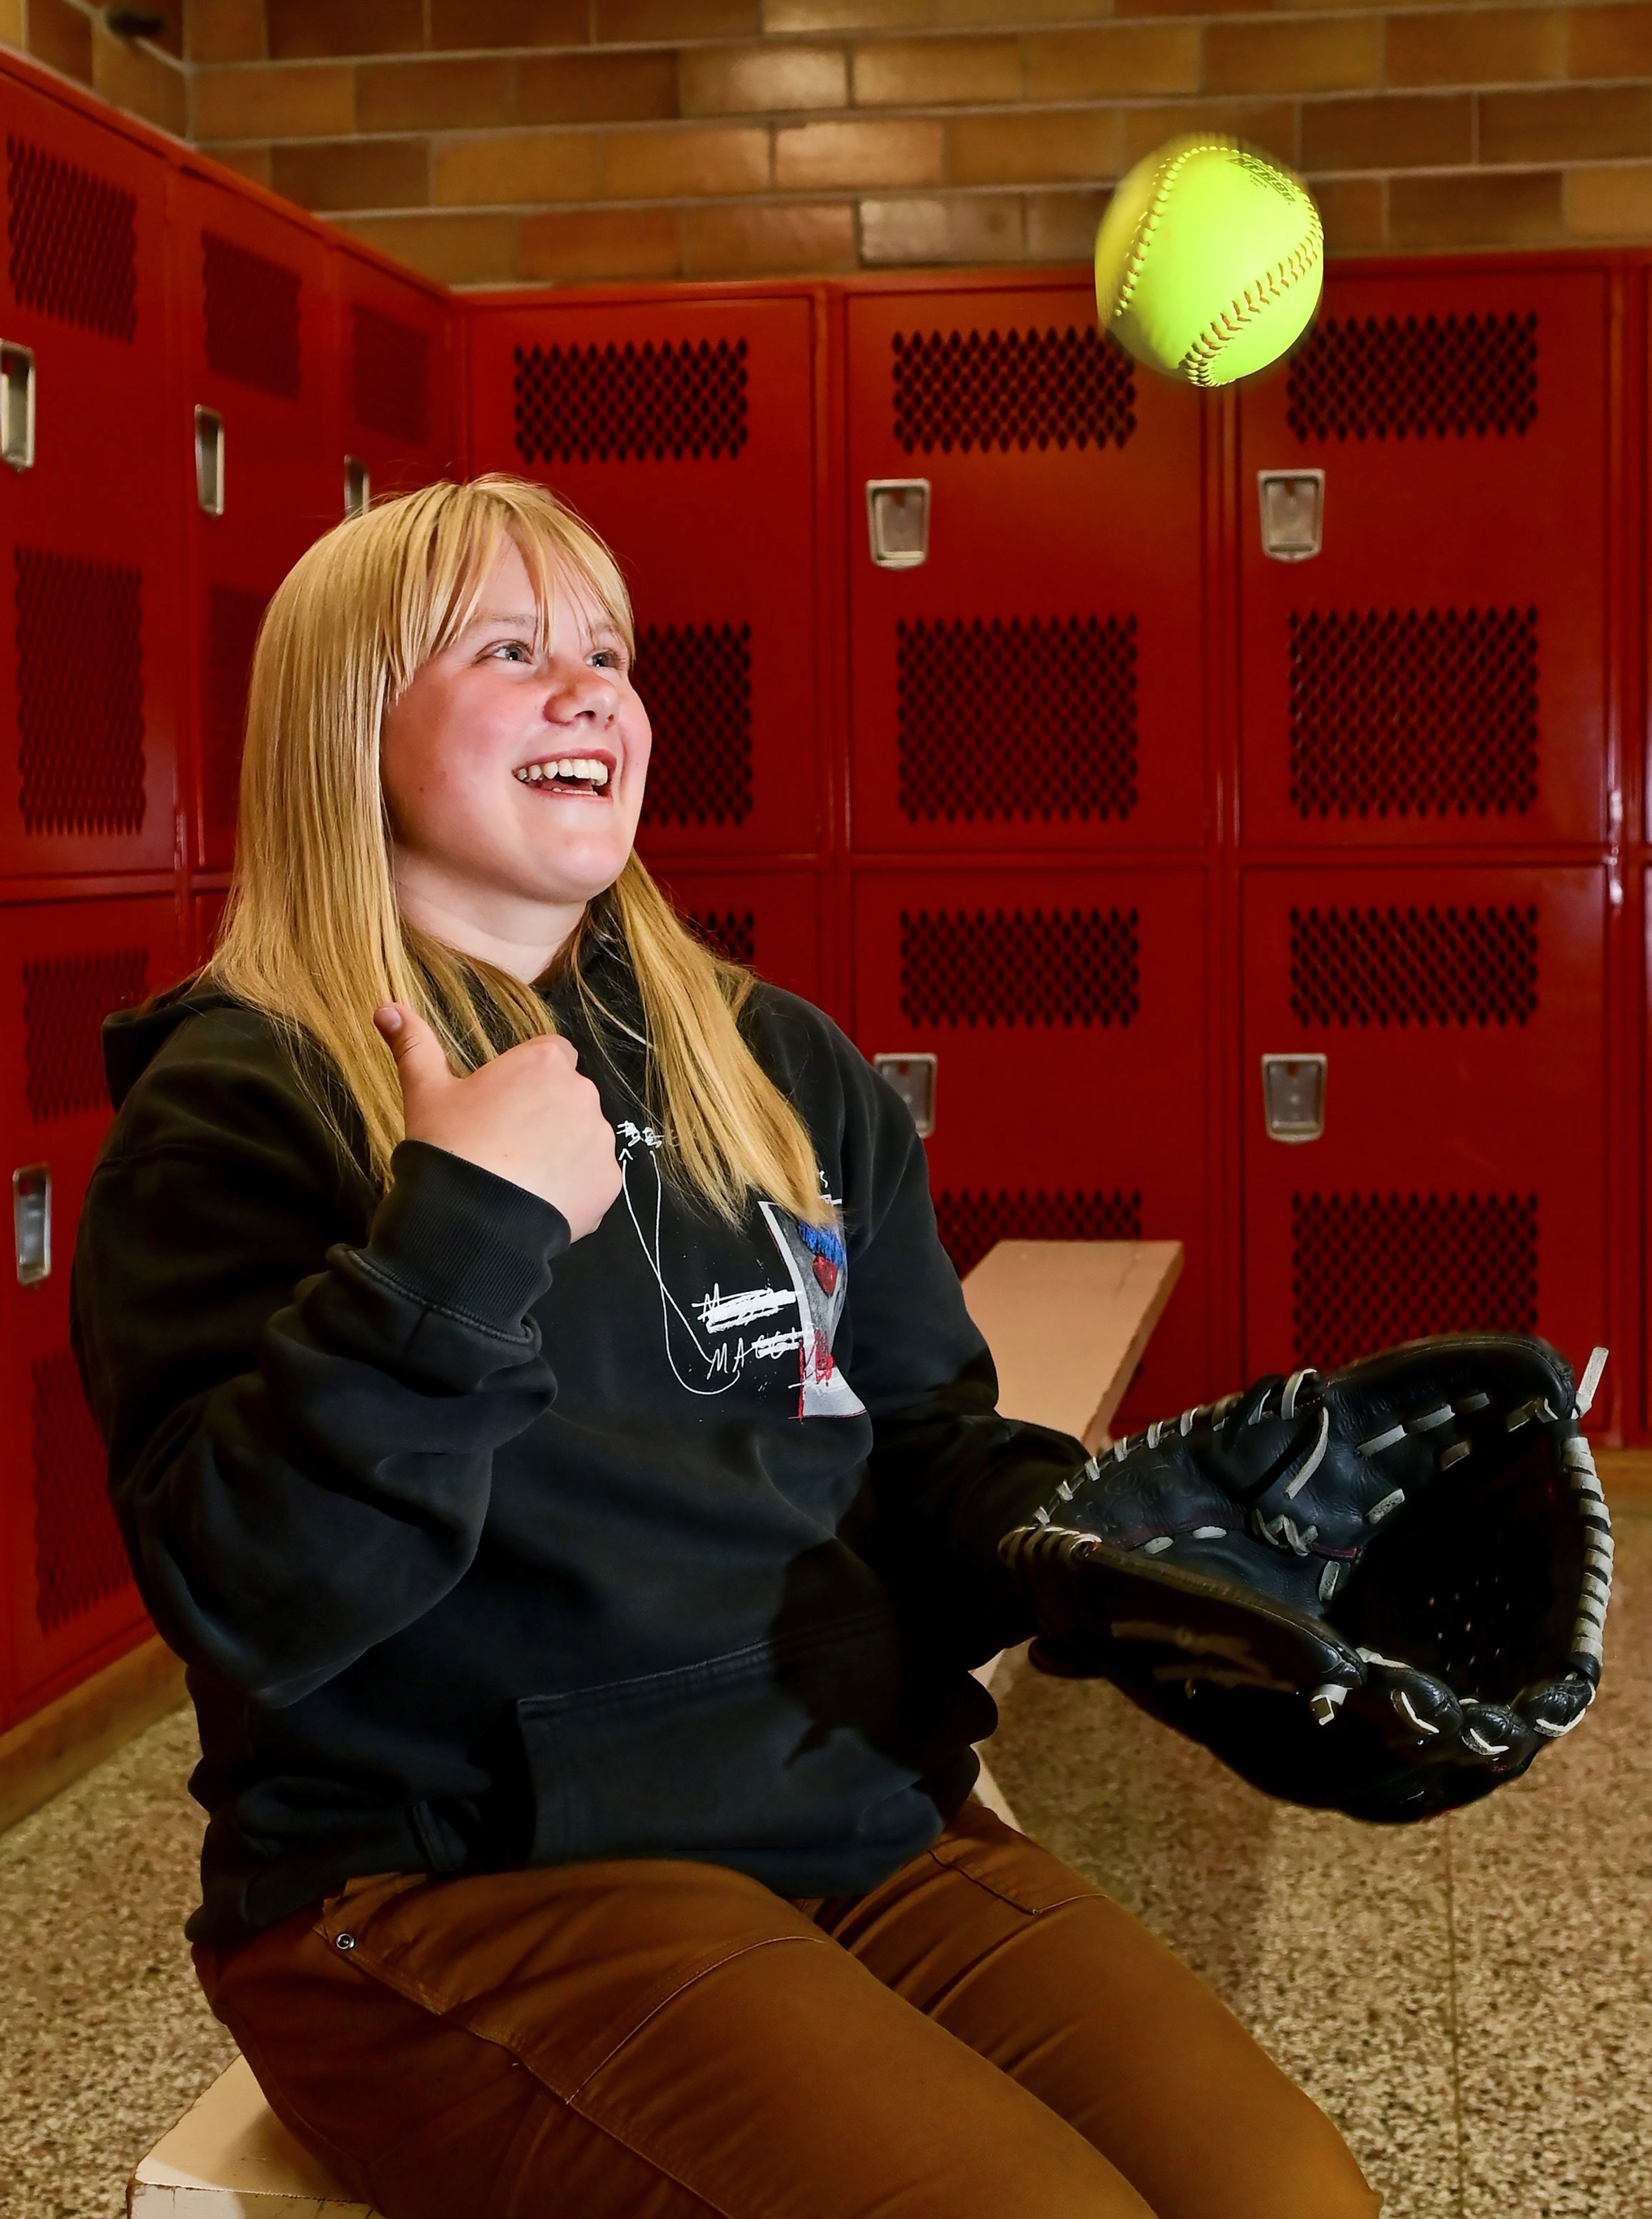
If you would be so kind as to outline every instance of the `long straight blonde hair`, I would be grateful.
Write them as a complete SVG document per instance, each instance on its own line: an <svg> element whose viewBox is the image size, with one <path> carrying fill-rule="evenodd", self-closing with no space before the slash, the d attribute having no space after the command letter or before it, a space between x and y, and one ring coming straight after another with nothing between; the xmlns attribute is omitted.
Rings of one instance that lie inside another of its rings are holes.
<svg viewBox="0 0 1652 2219"><path fill-rule="evenodd" d="M287 1035L302 1083L342 1147L351 1149L338 1085L360 1116L373 1179L388 1186L391 1151L403 1136L402 1102L394 1060L372 1022L376 1007L396 1000L423 1014L461 1072L556 1026L535 988L412 927L400 914L379 761L382 718L420 667L464 631L506 540L519 551L533 587L541 637L548 637L559 575L587 589L633 652L634 625L625 586L606 546L546 489L500 474L390 499L336 527L302 556L270 601L252 666L234 870L220 942L205 975L233 997L276 1018ZM661 1139L667 1172L723 1220L738 1221L755 1194L817 1223L826 1217L813 1147L799 1116L752 1056L736 1022L755 982L748 972L717 956L686 929L635 853L615 883L593 902L560 960L600 1039L629 1031L643 1053L646 1106ZM596 1000L581 960L602 941L622 942L637 984L641 1027Z"/></svg>

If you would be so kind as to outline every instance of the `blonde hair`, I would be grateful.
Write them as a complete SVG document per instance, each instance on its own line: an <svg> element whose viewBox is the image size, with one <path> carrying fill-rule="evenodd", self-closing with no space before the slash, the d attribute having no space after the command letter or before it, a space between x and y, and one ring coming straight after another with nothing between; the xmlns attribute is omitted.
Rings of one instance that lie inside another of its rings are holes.
<svg viewBox="0 0 1652 2219"><path fill-rule="evenodd" d="M423 1015L460 1072L557 1028L535 988L408 925L398 909L379 758L382 717L423 664L464 631L505 541L518 548L532 584L541 637L548 636L559 571L587 590L631 650L635 633L626 587L606 546L545 488L498 474L390 499L333 529L302 556L272 597L260 629L251 677L235 864L222 932L206 977L283 1026L307 1091L346 1153L351 1147L338 1084L360 1116L373 1179L388 1186L391 1151L403 1136L402 1101L393 1058L372 1022L376 1007L396 1000ZM643 1049L646 1103L671 1175L724 1221L737 1222L755 1194L816 1222L826 1218L813 1147L799 1116L752 1056L736 1022L755 982L749 972L720 959L686 929L635 853L613 886L593 900L560 960L600 1040L620 1029ZM603 942L624 943L640 1000L640 1026L600 1004L587 983L581 955Z"/></svg>

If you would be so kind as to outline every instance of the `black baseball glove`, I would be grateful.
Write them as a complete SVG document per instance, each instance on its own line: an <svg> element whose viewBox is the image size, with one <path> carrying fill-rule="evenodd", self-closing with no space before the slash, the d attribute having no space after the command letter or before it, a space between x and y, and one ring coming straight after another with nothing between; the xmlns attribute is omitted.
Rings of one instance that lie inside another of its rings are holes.
<svg viewBox="0 0 1652 2219"><path fill-rule="evenodd" d="M1248 1781L1277 1797L1376 1820L1407 1820L1475 1799L1527 1769L1540 1746L1579 1723L1599 1681L1613 1551L1607 1510L1581 1426L1606 1354L1593 1355L1580 1392L1565 1362L1545 1342L1516 1336L1467 1334L1410 1343L1333 1371L1276 1376L1127 1439L1061 1484L1048 1507L999 1546L1036 1611L1033 1663L1055 1675L1108 1677L1148 1712L1204 1744Z"/></svg>

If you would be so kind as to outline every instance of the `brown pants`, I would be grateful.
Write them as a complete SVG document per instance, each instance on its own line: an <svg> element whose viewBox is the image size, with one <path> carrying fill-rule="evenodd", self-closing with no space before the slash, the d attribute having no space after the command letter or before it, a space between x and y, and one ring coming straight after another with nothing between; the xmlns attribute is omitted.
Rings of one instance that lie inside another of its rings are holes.
<svg viewBox="0 0 1652 2219"><path fill-rule="evenodd" d="M614 1861L443 1881L397 1874L363 1881L227 1955L203 1947L196 1960L212 2007L239 2041L274 2110L355 2193L393 2219L1373 2219L1379 2204L1328 2120L1271 2063L1210 1992L1145 1929L1059 1862L972 1802L929 1850L863 1897L792 1904L727 1868L690 1862Z"/></svg>

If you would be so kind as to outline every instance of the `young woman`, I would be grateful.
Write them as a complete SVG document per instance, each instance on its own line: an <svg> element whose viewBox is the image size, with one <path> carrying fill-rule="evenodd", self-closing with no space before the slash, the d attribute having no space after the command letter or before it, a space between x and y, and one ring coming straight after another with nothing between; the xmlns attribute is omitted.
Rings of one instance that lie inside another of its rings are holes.
<svg viewBox="0 0 1652 2219"><path fill-rule="evenodd" d="M540 488L498 476L388 501L312 548L271 602L253 670L236 874L219 954L196 980L106 1029L118 1117L85 1204L74 1277L78 1345L143 1595L189 1671L201 1727L204 1901L189 1924L206 1992L291 2130L390 2219L1369 2219L1377 2203L1334 2131L1184 1967L1102 1895L970 1799L993 1706L968 1669L1032 1627L994 1551L1083 1458L1077 1443L995 1415L995 1377L935 1233L922 1148L904 1107L823 1014L714 957L680 926L632 851L650 749L624 586L602 545Z"/></svg>

